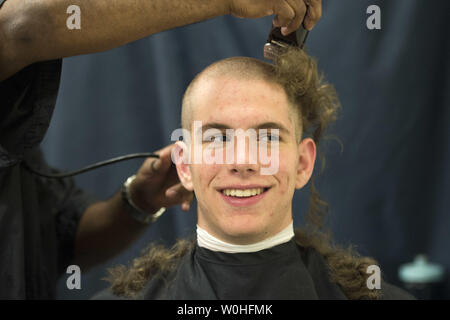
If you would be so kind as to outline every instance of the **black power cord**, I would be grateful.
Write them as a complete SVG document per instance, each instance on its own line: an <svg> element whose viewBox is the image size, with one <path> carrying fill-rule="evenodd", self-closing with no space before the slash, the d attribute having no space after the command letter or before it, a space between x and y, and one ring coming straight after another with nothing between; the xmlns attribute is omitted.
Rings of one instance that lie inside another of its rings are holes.
<svg viewBox="0 0 450 320"><path fill-rule="evenodd" d="M42 177L51 178L57 178L55 179L65 178L84 173L88 171L96 169L100 167L116 163L122 161L138 158L146 158L150 157L155 158L159 158L159 155L154 153L133 153L135 154L130 154L95 163L75 171L63 173L54 174L44 173L36 170L29 166L27 163L23 162L22 163L23 166L32 173Z"/></svg>

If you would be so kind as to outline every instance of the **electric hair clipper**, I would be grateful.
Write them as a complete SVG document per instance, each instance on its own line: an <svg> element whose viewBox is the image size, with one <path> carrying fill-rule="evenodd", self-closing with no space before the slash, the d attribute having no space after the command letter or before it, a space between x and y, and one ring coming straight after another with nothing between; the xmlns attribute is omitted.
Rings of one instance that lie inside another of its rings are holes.
<svg viewBox="0 0 450 320"><path fill-rule="evenodd" d="M274 27L273 25L268 37L266 43L264 47L264 58L271 60L275 60L277 56L281 54L284 50L290 46L294 46L303 49L305 42L309 32L308 30L304 28L302 23L299 29L293 32L286 36L282 35L280 27Z"/></svg>

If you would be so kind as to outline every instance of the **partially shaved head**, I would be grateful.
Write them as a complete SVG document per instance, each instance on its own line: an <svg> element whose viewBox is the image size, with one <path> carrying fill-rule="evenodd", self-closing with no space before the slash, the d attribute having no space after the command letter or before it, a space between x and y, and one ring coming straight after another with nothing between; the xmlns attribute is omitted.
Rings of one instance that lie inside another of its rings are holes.
<svg viewBox="0 0 450 320"><path fill-rule="evenodd" d="M192 122L194 121L193 116L196 99L202 99L197 94L197 89L203 82L208 81L215 80L219 78L233 77L242 80L264 80L270 83L274 83L274 66L257 59L246 57L233 57L231 58L225 59L212 64L205 69L195 77L188 87L183 98L182 109L182 128L190 130Z"/></svg>
<svg viewBox="0 0 450 320"><path fill-rule="evenodd" d="M303 130L311 133L317 143L325 126L334 120L339 104L334 88L325 82L318 74L316 62L300 49L292 48L278 58L274 65L257 59L246 57L235 57L222 60L210 65L195 77L188 87L183 98L181 119L183 128L189 130L195 118L195 102L202 98L197 92L202 83L214 80L230 78L251 81L255 80L262 81L281 87L285 91L297 131L297 136L301 137Z"/></svg>

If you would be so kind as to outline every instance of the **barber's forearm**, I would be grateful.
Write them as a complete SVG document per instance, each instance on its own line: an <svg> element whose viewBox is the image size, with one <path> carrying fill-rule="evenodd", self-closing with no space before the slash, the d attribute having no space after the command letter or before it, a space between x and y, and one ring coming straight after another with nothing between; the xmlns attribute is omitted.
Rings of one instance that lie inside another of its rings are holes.
<svg viewBox="0 0 450 320"><path fill-rule="evenodd" d="M21 0L14 0L5 2L0 23L0 37L7 41L16 41L7 45L9 49L5 52L16 52L15 60L22 59L25 65L33 62L107 50L168 29L201 21L229 13L228 1L224 0L97 0L93 1L53 0L41 0L37 1ZM66 21L69 16L66 11L71 4L79 5L81 12L81 29L69 30L66 25Z"/></svg>
<svg viewBox="0 0 450 320"><path fill-rule="evenodd" d="M224 0L106 0L84 1L75 4L73 0L48 0L39 2L46 4L36 11L41 24L45 22L46 32L39 32L38 43L53 46L42 51L42 58L46 57L53 58L88 53L110 49L161 31L215 17L227 13ZM81 12L81 30L68 30L66 23L68 16L65 9L72 4L79 5Z"/></svg>
<svg viewBox="0 0 450 320"><path fill-rule="evenodd" d="M85 269L104 262L121 252L139 238L146 229L147 226L140 223L131 218L124 208L120 193L116 193L110 200L96 203L87 208L80 221L76 237L75 246L75 255L76 263Z"/></svg>

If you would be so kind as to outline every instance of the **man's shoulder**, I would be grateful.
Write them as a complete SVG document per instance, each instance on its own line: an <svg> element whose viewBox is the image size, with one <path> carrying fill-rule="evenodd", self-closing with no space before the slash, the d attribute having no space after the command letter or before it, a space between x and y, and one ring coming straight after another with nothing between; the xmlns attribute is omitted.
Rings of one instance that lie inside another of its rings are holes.
<svg viewBox="0 0 450 320"><path fill-rule="evenodd" d="M315 247L303 247L297 244L301 253L303 262L317 285L326 287L328 289L333 287L329 284L336 284L349 299L369 299L392 300L411 300L416 298L406 291L382 279L381 279L381 289L369 289L367 286L367 278L371 275L365 271L367 266L371 259L367 257L344 255L345 251L335 255L328 253L327 255L321 254Z"/></svg>
<svg viewBox="0 0 450 320"><path fill-rule="evenodd" d="M129 299L134 300L154 300L165 299L167 289L176 275L181 264L193 254L193 241L189 239L180 239L173 247L169 248L155 244L150 245L148 249L140 256L133 260L129 267L119 266L110 270L110 276L111 287L96 294L92 299L101 300L125 300Z"/></svg>
<svg viewBox="0 0 450 320"><path fill-rule="evenodd" d="M129 300L128 298L114 294L111 288L107 288L99 292L92 297L91 296L91 300Z"/></svg>
<svg viewBox="0 0 450 320"><path fill-rule="evenodd" d="M146 280L146 283L138 290L132 291L129 289L119 288L115 288L112 286L99 292L92 297L91 296L91 300L157 300L163 298L164 295L171 278L171 274L164 273L160 273Z"/></svg>

